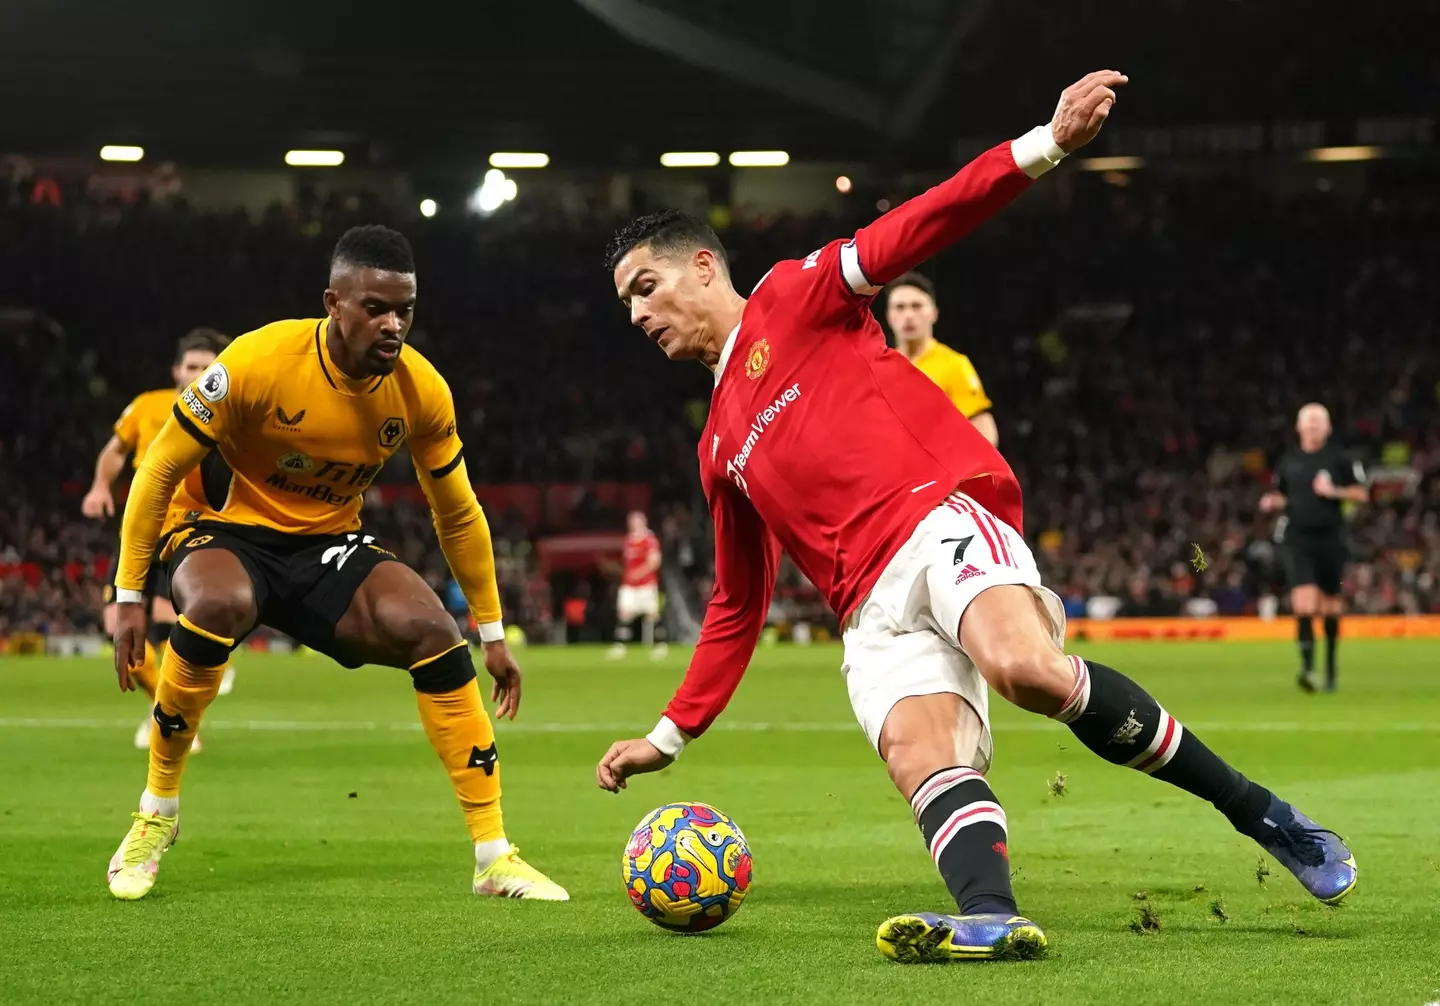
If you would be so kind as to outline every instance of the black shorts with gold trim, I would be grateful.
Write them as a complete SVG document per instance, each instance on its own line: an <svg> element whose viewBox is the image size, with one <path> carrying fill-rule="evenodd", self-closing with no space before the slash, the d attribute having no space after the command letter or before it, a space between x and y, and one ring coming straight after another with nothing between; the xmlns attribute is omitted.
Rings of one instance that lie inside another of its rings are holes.
<svg viewBox="0 0 1440 1006"><path fill-rule="evenodd" d="M160 557L165 545L165 539L158 544L148 572L143 592L147 614L150 613L153 600L157 598L169 600L169 579L167 567ZM107 605L114 603L116 590L116 577L121 546L117 545L116 552L110 565L109 576L103 591L103 602Z"/></svg>
<svg viewBox="0 0 1440 1006"><path fill-rule="evenodd" d="M398 559L363 530L341 534L297 535L262 527L215 521L201 521L174 532L164 553L171 577L190 552L207 549L223 549L237 556L251 579L260 623L287 635L303 645L331 657L344 667L360 667L364 662L336 638L336 628L368 574L377 564Z"/></svg>

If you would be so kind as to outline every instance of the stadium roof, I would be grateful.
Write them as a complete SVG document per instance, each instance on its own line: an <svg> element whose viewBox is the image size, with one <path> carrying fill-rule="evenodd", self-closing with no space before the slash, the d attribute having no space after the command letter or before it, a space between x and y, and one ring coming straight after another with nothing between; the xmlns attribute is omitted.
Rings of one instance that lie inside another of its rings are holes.
<svg viewBox="0 0 1440 1006"><path fill-rule="evenodd" d="M1383 18L1342 18L1339 1L1266 3L1226 0L1083 0L1067 7L1063 24L1048 3L987 0L533 0L521 3L383 3L378 0L251 0L243 4L104 5L95 0L8 0L0 9L0 135L11 152L88 153L103 143L135 143L178 160L267 164L291 146L342 146L353 164L403 167L474 162L495 150L546 150L557 164L652 164L658 151L786 147L802 156L943 161L957 136L1007 135L1045 117L1060 87L1088 69L1110 64L1131 73L1135 83L1125 100L1126 123L1175 124L1429 112L1440 104L1440 67L1414 39L1440 36L1440 7L1425 0L1391 0Z"/></svg>

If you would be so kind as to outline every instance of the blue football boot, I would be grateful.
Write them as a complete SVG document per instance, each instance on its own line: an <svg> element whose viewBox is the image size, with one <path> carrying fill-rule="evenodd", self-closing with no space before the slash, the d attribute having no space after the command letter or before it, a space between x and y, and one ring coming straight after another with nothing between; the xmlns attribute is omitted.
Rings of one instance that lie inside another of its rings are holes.
<svg viewBox="0 0 1440 1006"><path fill-rule="evenodd" d="M1272 797L1271 804L1251 835L1262 847L1291 872L1309 893L1326 904L1338 904L1356 885L1358 873L1354 856L1337 833L1323 828L1278 797Z"/></svg>
<svg viewBox="0 0 1440 1006"><path fill-rule="evenodd" d="M877 947L883 956L901 963L941 963L966 960L1018 960L1044 957L1047 949L1046 937L1037 925L1026 918L1004 914L983 914L954 916L935 913L917 913L893 917L880 925L876 938Z"/></svg>

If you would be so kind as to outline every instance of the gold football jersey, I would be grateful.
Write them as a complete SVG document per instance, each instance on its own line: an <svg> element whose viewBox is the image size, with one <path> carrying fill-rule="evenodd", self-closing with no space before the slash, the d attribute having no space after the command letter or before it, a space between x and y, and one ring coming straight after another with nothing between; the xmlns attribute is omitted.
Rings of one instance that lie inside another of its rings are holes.
<svg viewBox="0 0 1440 1006"><path fill-rule="evenodd" d="M359 527L362 495L392 455L408 443L416 468L440 479L462 462L450 390L441 376L419 352L406 344L391 374L358 381L345 376L329 357L324 339L327 319L279 321L235 339L173 404L173 414L189 434L213 451L201 465L199 479L188 477L175 498L175 507L185 510L187 520L206 519L261 526L296 534L341 533Z"/></svg>

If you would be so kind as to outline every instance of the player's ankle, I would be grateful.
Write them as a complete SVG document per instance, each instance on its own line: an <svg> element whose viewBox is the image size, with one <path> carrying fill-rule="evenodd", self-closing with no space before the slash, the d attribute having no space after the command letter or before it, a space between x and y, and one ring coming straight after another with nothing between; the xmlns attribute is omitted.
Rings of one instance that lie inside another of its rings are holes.
<svg viewBox="0 0 1440 1006"><path fill-rule="evenodd" d="M485 870L509 851L511 846L507 838L501 836L500 838L474 843L476 866L478 870Z"/></svg>
<svg viewBox="0 0 1440 1006"><path fill-rule="evenodd" d="M178 815L179 799L178 794L167 796L160 796L153 793L147 788L142 793L140 800L140 812L148 814L157 814L163 817L174 817Z"/></svg>

